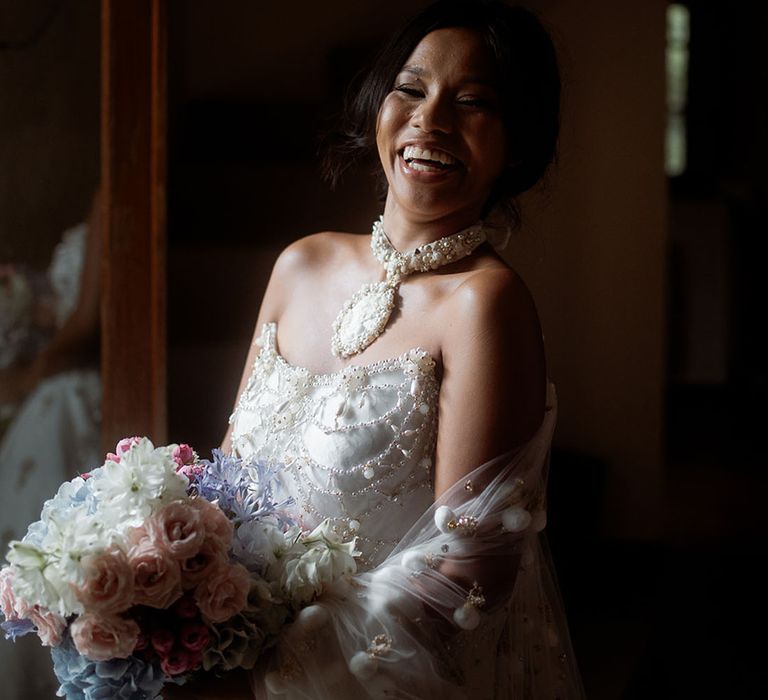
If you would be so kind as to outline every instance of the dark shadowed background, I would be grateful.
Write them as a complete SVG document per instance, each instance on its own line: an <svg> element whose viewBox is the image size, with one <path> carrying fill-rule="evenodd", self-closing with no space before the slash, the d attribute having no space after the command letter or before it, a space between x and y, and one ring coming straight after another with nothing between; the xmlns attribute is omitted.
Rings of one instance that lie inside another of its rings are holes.
<svg viewBox="0 0 768 700"><path fill-rule="evenodd" d="M764 323L768 158L764 3L690 1L673 7L660 0L531 0L558 45L564 80L563 128L558 162L543 186L523 198L523 225L505 255L531 286L542 317L551 376L559 390L560 418L552 461L549 536L589 698L765 697L768 690L759 647L747 637L764 629L766 461L763 434L768 396ZM293 239L322 229L367 232L380 210L368 172L354 172L335 193L321 181L316 157L317 133L337 109L348 81L387 35L423 2L275 2L188 0L171 4L169 17L168 382L169 438L209 449L222 438L270 267L280 250ZM99 7L98 1L0 0L0 261L43 267L63 229L83 217L98 177Z"/></svg>

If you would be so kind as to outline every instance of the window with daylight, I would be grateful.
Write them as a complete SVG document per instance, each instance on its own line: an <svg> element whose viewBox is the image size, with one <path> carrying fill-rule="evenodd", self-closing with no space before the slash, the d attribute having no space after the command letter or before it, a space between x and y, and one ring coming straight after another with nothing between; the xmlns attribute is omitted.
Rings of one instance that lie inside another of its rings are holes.
<svg viewBox="0 0 768 700"><path fill-rule="evenodd" d="M685 114L687 98L688 80L690 20L688 8L681 4L673 3L668 6L667 13L666 78L667 119L665 145L665 172L670 177L679 176L686 170L686 131Z"/></svg>

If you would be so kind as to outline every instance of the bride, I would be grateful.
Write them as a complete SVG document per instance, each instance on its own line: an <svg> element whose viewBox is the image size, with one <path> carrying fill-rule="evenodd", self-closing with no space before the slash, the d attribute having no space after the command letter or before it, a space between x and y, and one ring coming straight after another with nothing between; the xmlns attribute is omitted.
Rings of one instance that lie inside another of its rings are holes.
<svg viewBox="0 0 768 700"><path fill-rule="evenodd" d="M251 675L251 698L349 700L361 698L569 698L583 697L558 596L538 539L545 524L544 489L548 452L555 419L555 397L547 379L541 330L534 303L522 280L496 253L488 240L494 233L483 220L514 215L513 199L539 181L554 156L558 128L559 78L553 45L531 13L496 2L441 0L421 13L385 47L350 103L327 164L334 179L348 163L377 152L386 185L385 211L369 236L326 232L304 238L286 248L275 265L258 321L223 450L280 465L283 487L307 528L329 517L335 531L358 542L358 573L308 607L286 631L270 661ZM209 679L206 685L177 690L180 697L233 697L232 680Z"/></svg>

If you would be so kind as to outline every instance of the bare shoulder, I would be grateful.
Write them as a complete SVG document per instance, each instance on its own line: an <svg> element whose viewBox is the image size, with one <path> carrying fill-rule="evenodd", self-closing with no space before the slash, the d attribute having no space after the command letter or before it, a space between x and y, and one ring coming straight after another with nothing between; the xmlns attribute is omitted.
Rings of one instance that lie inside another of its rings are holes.
<svg viewBox="0 0 768 700"><path fill-rule="evenodd" d="M331 262L337 261L340 257L352 254L360 245L361 236L356 234L326 231L305 236L293 242L284 249L278 258L275 265L275 272L280 274L300 271L304 274L315 269L324 267Z"/></svg>
<svg viewBox="0 0 768 700"><path fill-rule="evenodd" d="M273 267L257 323L257 330L266 321L278 321L292 299L297 296L304 297L313 293L311 290L322 284L324 275L345 262L344 256L349 256L355 245L359 245L358 239L363 237L350 234L331 232L322 232L303 237L289 244L279 255Z"/></svg>
<svg viewBox="0 0 768 700"><path fill-rule="evenodd" d="M498 333L504 331L517 337L522 333L540 335L540 325L535 303L528 287L516 271L505 265L494 265L471 272L446 300L448 315L461 319L464 327L459 330L477 333Z"/></svg>

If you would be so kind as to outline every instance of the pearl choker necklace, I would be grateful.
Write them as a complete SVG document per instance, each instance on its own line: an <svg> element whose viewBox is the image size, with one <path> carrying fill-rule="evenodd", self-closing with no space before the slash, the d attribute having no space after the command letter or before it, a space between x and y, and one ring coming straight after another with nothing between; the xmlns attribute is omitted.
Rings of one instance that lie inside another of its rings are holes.
<svg viewBox="0 0 768 700"><path fill-rule="evenodd" d="M385 268L387 278L382 282L363 285L343 306L333 323L332 352L337 357L346 358L361 352L383 333L394 308L396 291L403 280L413 273L430 271L469 255L485 240L486 236L481 223L456 233L426 244L404 254L395 249L387 238L381 218L373 224L371 247L373 254Z"/></svg>

